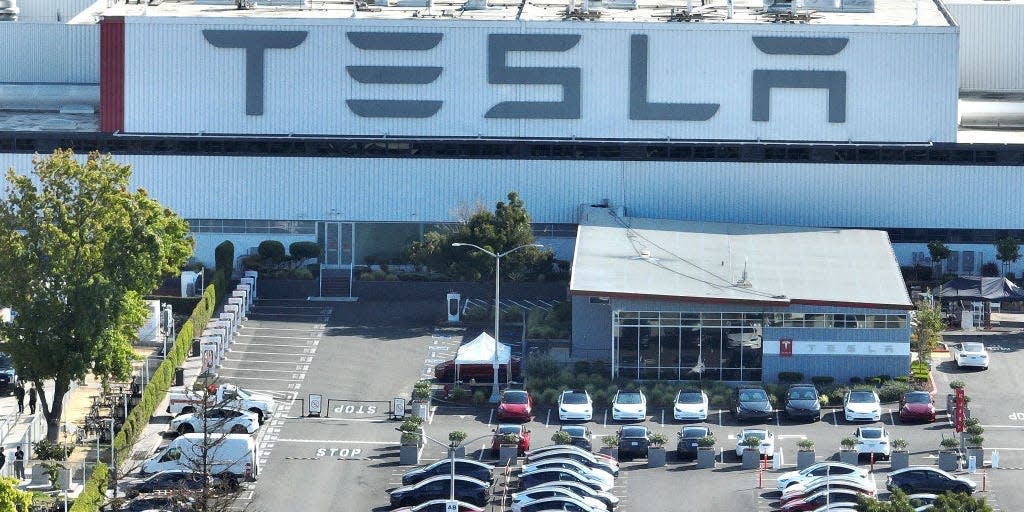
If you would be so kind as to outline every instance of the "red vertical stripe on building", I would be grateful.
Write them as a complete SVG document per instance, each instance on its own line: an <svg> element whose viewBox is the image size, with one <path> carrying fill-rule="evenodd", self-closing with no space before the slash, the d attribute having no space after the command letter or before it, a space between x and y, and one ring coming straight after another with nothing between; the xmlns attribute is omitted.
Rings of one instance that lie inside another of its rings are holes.
<svg viewBox="0 0 1024 512"><path fill-rule="evenodd" d="M125 57L124 52L125 42L123 17L105 17L100 24L100 131L105 132L124 131L124 74Z"/></svg>

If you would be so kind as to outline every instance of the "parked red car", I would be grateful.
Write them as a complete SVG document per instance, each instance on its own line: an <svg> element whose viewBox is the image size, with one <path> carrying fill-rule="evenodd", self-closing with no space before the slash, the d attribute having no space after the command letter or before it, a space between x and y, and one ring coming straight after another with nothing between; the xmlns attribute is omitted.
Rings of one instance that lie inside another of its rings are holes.
<svg viewBox="0 0 1024 512"><path fill-rule="evenodd" d="M498 456L500 449L501 439L503 435L510 433L519 435L519 444L518 455L523 456L530 448L530 432L524 425L510 424L500 424L494 431L495 435L493 437L491 451L493 456Z"/></svg>
<svg viewBox="0 0 1024 512"><path fill-rule="evenodd" d="M532 414L533 402L529 393L524 390L506 390L502 395L497 407L496 415L499 420L513 420L527 422L531 420L533 416Z"/></svg>
<svg viewBox="0 0 1024 512"><path fill-rule="evenodd" d="M900 418L901 422L914 421L919 421L934 422L936 418L936 413L933 401L931 396L928 392L922 391L912 391L905 394L900 403Z"/></svg>
<svg viewBox="0 0 1024 512"><path fill-rule="evenodd" d="M472 379L476 379L478 383L483 384L488 383L493 381L493 363L486 363L484 364L469 364L459 365L458 372L458 378L460 381L467 382ZM454 382L456 377L456 365L454 360L447 360L437 365L434 370L435 378L437 382ZM520 358L513 357L511 362L512 372L512 378L518 378L520 370ZM499 381L506 381L507 364L499 366Z"/></svg>

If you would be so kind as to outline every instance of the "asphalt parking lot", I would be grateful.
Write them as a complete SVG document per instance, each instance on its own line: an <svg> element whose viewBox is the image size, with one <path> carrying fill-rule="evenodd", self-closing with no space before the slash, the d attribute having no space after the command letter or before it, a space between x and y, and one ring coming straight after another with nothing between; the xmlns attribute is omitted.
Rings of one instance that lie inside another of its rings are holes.
<svg viewBox="0 0 1024 512"><path fill-rule="evenodd" d="M434 331L424 317L399 324L391 320L403 312L401 306L369 303L312 304L261 302L244 330L225 367L242 386L273 392L282 398L274 419L260 436L265 462L260 480L239 504L255 511L327 510L343 505L346 510L389 511L387 489L398 486L401 474L409 469L398 464L398 434L387 410L391 397L407 396L416 379L429 375L432 365L452 357L463 336L462 330ZM781 468L766 471L742 470L732 453L736 433L746 425L737 425L728 413L714 411L707 421L726 456L716 469L696 469L694 462L677 460L671 450L681 423L672 422L670 411L650 410L645 425L669 438L669 460L665 468L647 468L644 459L624 463L613 492L621 498L620 511L675 510L683 501L693 511L740 512L773 510L777 497L772 491L778 473L795 468L796 443L805 437L815 441L818 461L836 456L840 441L856 428L831 411L818 423L792 423L783 418L767 426L776 434ZM935 372L939 417L935 424L900 425L894 404L886 404L882 420L892 437L909 440L912 464L935 465L939 440L953 432L944 414L945 396L950 379L966 380L973 414L986 426L986 460L998 449L1001 468L1024 468L1024 449L1018 447L1024 425L1024 411L1012 410L1019 400L1020 379L1008 369L1017 367L1024 338L1016 335L985 338L992 350L991 370L960 372L937 354ZM452 430L466 431L471 439L489 434L496 424L489 407L452 406L438 401L425 428L427 435L443 441ZM984 495L1001 510L1024 510L1024 494L1015 483L1021 473L1014 469L990 469L973 475ZM534 447L548 444L559 423L551 407L540 407L529 426ZM604 418L605 412L599 408L590 426L597 451L601 436L614 433L620 425ZM304 418L308 393L322 394L326 418ZM471 443L466 456L497 462L490 455L488 438ZM445 457L445 449L428 442L420 460L425 463ZM883 497L888 462L879 461L875 466L877 484ZM506 486L500 479L493 492L500 497ZM496 499L490 510L503 510Z"/></svg>

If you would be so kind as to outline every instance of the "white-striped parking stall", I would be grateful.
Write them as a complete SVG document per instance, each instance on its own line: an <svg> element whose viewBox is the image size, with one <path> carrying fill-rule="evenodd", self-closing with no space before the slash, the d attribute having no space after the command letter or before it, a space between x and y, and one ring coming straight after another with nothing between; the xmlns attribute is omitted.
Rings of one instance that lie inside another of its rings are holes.
<svg viewBox="0 0 1024 512"><path fill-rule="evenodd" d="M271 395L276 400L272 418L263 425L257 437L260 453L259 467L264 472L272 450L277 442L286 419L301 415L297 401L304 380L314 358L332 309L324 304L310 304L305 301L273 300L257 300L247 314L247 320L242 324L217 372L223 381L232 383L254 392ZM251 498L253 484L248 484L248 491L243 494L242 501Z"/></svg>

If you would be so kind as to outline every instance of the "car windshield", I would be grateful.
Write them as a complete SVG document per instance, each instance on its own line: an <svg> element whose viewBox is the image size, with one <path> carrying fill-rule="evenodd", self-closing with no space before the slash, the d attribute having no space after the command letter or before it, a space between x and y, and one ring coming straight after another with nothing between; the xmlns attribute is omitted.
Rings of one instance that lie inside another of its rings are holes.
<svg viewBox="0 0 1024 512"><path fill-rule="evenodd" d="M577 392L571 392L563 395L563 400L562 400L564 404L587 404L587 398L586 394Z"/></svg>
<svg viewBox="0 0 1024 512"><path fill-rule="evenodd" d="M758 402L767 401L767 396L765 390L745 390L740 392L740 396L739 397L740 401L749 402Z"/></svg>
<svg viewBox="0 0 1024 512"><path fill-rule="evenodd" d="M504 402L508 404L525 404L528 402L527 397L527 393L522 391L507 391L504 395Z"/></svg>
<svg viewBox="0 0 1024 512"><path fill-rule="evenodd" d="M789 398L795 400L812 400L816 398L814 390L807 388L798 388L796 389L792 389L789 394Z"/></svg>
<svg viewBox="0 0 1024 512"><path fill-rule="evenodd" d="M573 437L581 437L585 436L585 428L578 426L565 426L560 429L566 432Z"/></svg>
<svg viewBox="0 0 1024 512"><path fill-rule="evenodd" d="M968 352L980 352L984 351L984 346L980 343L963 343L963 351Z"/></svg>
<svg viewBox="0 0 1024 512"><path fill-rule="evenodd" d="M931 399L929 394L924 392L917 392L913 393L908 393L905 397L905 403L913 403L926 404L931 403Z"/></svg>
<svg viewBox="0 0 1024 512"><path fill-rule="evenodd" d="M616 402L622 404L641 404L641 397L640 393L632 392L624 392L619 394Z"/></svg>
<svg viewBox="0 0 1024 512"><path fill-rule="evenodd" d="M850 393L850 402L861 403L872 403L875 401L873 393L868 391L856 391Z"/></svg>
<svg viewBox="0 0 1024 512"><path fill-rule="evenodd" d="M703 400L702 395L698 392L681 392L678 394L677 401L678 403L687 404L702 404Z"/></svg>
<svg viewBox="0 0 1024 512"><path fill-rule="evenodd" d="M861 429L861 437L865 439L880 439L882 436L882 429Z"/></svg>
<svg viewBox="0 0 1024 512"><path fill-rule="evenodd" d="M766 431L745 431L741 437L743 439L750 437L755 437L762 440L766 439Z"/></svg>
<svg viewBox="0 0 1024 512"><path fill-rule="evenodd" d="M646 437L647 431L645 427L624 427L622 430L622 437Z"/></svg>
<svg viewBox="0 0 1024 512"><path fill-rule="evenodd" d="M497 434L505 434L509 433L520 434L521 432L521 427L517 425L503 425L498 427Z"/></svg>
<svg viewBox="0 0 1024 512"><path fill-rule="evenodd" d="M702 427L685 427L682 431L682 436L686 438L698 438L703 437L707 434L707 430Z"/></svg>

